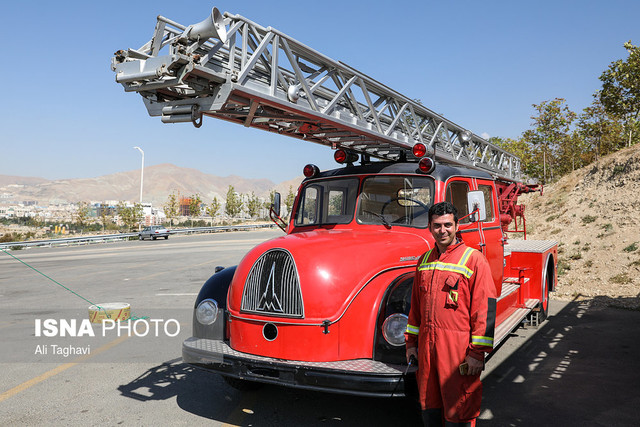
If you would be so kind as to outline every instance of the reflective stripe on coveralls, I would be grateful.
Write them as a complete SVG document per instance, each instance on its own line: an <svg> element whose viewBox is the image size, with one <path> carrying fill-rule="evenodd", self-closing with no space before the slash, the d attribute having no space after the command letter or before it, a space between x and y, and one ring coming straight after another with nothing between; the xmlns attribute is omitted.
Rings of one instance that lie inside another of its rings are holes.
<svg viewBox="0 0 640 427"><path fill-rule="evenodd" d="M410 334L417 335L418 335L419 331L419 327L407 324L406 332Z"/></svg>
<svg viewBox="0 0 640 427"><path fill-rule="evenodd" d="M457 264L445 263L439 261L427 262L426 261L429 257L430 254L433 249L429 251L418 268L419 271L430 270L436 270L454 272L459 273L463 275L468 279L473 275L473 271L466 267L466 264L470 256L474 249L470 248L467 248L464 253L460 260Z"/></svg>

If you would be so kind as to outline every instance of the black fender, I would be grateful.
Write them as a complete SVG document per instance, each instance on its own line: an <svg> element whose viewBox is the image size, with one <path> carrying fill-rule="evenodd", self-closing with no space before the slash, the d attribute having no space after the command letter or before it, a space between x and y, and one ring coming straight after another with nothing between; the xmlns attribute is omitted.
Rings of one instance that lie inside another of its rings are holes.
<svg viewBox="0 0 640 427"><path fill-rule="evenodd" d="M411 271L398 276L388 287L379 306L374 343L373 359L387 363L403 366L407 367L406 356L406 345L394 346L388 343L385 339L382 332L382 327L384 322L387 317L395 313L400 313L408 315L411 307L411 296L415 275L415 271ZM405 371L401 385L394 393L398 392L412 398L417 398L418 394L418 389L415 372L411 372Z"/></svg>
<svg viewBox="0 0 640 427"><path fill-rule="evenodd" d="M374 340L374 352L373 356L374 360L395 364L406 365L406 349L404 345L398 346L393 346L386 341L382 333L382 327L384 322L387 317L395 313L409 314L411 303L411 294L415 275L415 271L411 271L403 274L394 279L388 287L380 304L377 319L376 332Z"/></svg>
<svg viewBox="0 0 640 427"><path fill-rule="evenodd" d="M217 302L220 309L226 309L227 293L236 270L237 266L232 266L223 269L210 277L203 285L196 299L194 307L195 308L205 299L213 299Z"/></svg>
<svg viewBox="0 0 640 427"><path fill-rule="evenodd" d="M226 339L226 326L228 318L228 313L226 309L227 294L236 270L237 266L231 266L223 269L211 276L203 285L195 301L193 316L193 337L219 340ZM203 325L198 322L196 318L196 309L201 302L206 299L212 299L216 301L219 310L217 319L212 325Z"/></svg>

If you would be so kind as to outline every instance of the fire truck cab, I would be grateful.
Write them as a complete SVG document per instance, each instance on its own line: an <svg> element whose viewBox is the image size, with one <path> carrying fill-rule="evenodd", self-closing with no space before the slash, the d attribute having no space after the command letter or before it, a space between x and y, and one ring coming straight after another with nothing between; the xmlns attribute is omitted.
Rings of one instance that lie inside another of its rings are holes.
<svg viewBox="0 0 640 427"><path fill-rule="evenodd" d="M435 244L428 230L428 209L433 204L445 200L453 203L460 213L460 238L469 246L482 251L490 264L497 293L496 346L531 313L546 315L549 295L555 284L556 247L553 242L507 241L500 221L498 193L503 185L486 172L439 163L430 171L423 171L417 162L376 162L321 172L311 164L305 168L307 176L299 188L285 235L257 246L244 257L239 265L221 270L206 282L196 300L193 321L193 336L183 343L183 359L192 365L221 373L234 386L246 386L246 381L278 384L310 389L362 395L390 396L404 394L407 377L404 336L411 299L411 291L418 259ZM514 256L520 260L512 265Z"/></svg>

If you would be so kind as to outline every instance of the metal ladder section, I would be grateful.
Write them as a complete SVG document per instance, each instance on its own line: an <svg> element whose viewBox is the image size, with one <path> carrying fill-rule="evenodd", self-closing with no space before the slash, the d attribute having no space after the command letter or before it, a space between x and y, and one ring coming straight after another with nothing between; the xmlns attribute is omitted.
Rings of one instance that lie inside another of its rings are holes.
<svg viewBox="0 0 640 427"><path fill-rule="evenodd" d="M413 159L412 148L418 141L428 146L437 160L488 171L496 177L516 181L521 179L521 163L517 157L435 113L419 103L389 88L357 70L322 54L271 27L263 27L241 16L226 13L219 18L224 26L222 33L200 38L189 37L191 27L186 27L164 17L158 16L153 38L140 48L117 51L112 60L112 69L125 91L138 92L143 98L150 116L160 116L165 123L192 122L199 128L203 115L283 134L336 148L343 148L365 156L388 160Z"/></svg>

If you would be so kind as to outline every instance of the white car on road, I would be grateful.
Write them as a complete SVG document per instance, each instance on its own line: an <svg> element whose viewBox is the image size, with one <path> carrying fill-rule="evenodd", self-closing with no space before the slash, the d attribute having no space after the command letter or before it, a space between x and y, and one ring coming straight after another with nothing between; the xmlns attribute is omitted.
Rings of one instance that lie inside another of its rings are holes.
<svg viewBox="0 0 640 427"><path fill-rule="evenodd" d="M143 240L147 238L152 238L150 239L155 240L158 238L163 237L164 239L168 239L170 232L163 226L153 226L145 227L139 234L139 240Z"/></svg>

